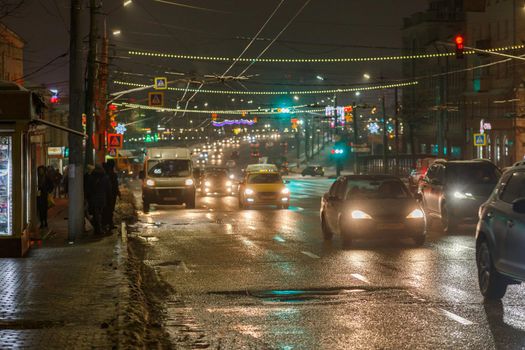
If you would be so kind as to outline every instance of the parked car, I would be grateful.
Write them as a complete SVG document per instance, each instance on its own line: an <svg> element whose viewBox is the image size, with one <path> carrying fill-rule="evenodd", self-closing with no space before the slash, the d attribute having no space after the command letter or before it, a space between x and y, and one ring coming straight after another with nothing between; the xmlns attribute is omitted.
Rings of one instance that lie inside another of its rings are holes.
<svg viewBox="0 0 525 350"><path fill-rule="evenodd" d="M440 219L444 231L448 233L453 232L461 222L468 221L476 222L480 206L486 202L498 181L501 174L500 170L492 163L486 160L454 161L437 160L429 169L419 189L423 208L428 216Z"/></svg>
<svg viewBox="0 0 525 350"><path fill-rule="evenodd" d="M322 166L316 165L311 165L313 166L308 166L304 169L303 170L301 174L303 177L308 175L313 176L324 176L324 169Z"/></svg>
<svg viewBox="0 0 525 350"><path fill-rule="evenodd" d="M320 215L322 232L325 240L330 240L336 233L340 234L343 244L348 245L355 239L386 238L412 238L417 245L422 245L426 238L426 218L419 203L399 177L384 175L353 175L339 177L323 197L321 203Z"/></svg>
<svg viewBox="0 0 525 350"><path fill-rule="evenodd" d="M478 278L480 290L483 296L488 299L500 299L505 295L508 285L525 282L525 164L520 164L505 173L501 178L489 199L480 209L479 220L476 232L476 259L478 270Z"/></svg>

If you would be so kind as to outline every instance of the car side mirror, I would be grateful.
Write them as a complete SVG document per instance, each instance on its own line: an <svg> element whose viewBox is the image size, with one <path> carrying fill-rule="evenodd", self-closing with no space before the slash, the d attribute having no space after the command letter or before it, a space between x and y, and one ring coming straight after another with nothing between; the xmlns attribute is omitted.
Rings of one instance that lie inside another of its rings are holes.
<svg viewBox="0 0 525 350"><path fill-rule="evenodd" d="M525 198L519 198L513 202L513 211L520 214L525 214Z"/></svg>
<svg viewBox="0 0 525 350"><path fill-rule="evenodd" d="M139 179L143 180L145 177L145 173L144 171L140 171L139 174Z"/></svg>

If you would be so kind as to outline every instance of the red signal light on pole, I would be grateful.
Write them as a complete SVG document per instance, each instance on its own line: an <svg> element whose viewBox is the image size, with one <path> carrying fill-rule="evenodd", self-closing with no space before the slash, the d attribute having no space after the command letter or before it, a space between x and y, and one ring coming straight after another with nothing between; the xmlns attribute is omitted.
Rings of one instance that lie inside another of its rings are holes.
<svg viewBox="0 0 525 350"><path fill-rule="evenodd" d="M464 37L460 34L456 35L456 36L454 40L456 48L456 58L463 58L464 56Z"/></svg>

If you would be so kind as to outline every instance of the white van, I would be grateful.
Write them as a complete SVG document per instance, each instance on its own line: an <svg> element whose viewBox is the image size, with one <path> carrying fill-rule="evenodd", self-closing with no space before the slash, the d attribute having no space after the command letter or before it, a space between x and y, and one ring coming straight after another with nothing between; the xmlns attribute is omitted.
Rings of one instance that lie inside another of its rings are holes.
<svg viewBox="0 0 525 350"><path fill-rule="evenodd" d="M148 148L144 164L143 171L141 171L143 208L144 212L148 212L150 208L150 204L186 204L186 208L192 209L195 208L195 202L196 188L192 173L193 171L192 166L191 151L186 148Z"/></svg>

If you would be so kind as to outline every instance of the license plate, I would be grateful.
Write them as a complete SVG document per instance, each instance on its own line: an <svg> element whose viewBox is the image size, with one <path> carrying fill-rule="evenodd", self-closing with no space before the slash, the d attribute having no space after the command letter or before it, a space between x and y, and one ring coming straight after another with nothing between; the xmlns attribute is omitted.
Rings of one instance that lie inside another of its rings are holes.
<svg viewBox="0 0 525 350"><path fill-rule="evenodd" d="M165 201L176 201L180 199L177 197L163 197Z"/></svg>
<svg viewBox="0 0 525 350"><path fill-rule="evenodd" d="M384 224L378 224L378 229L383 230L399 230L404 228L404 224L400 223L388 223Z"/></svg>

